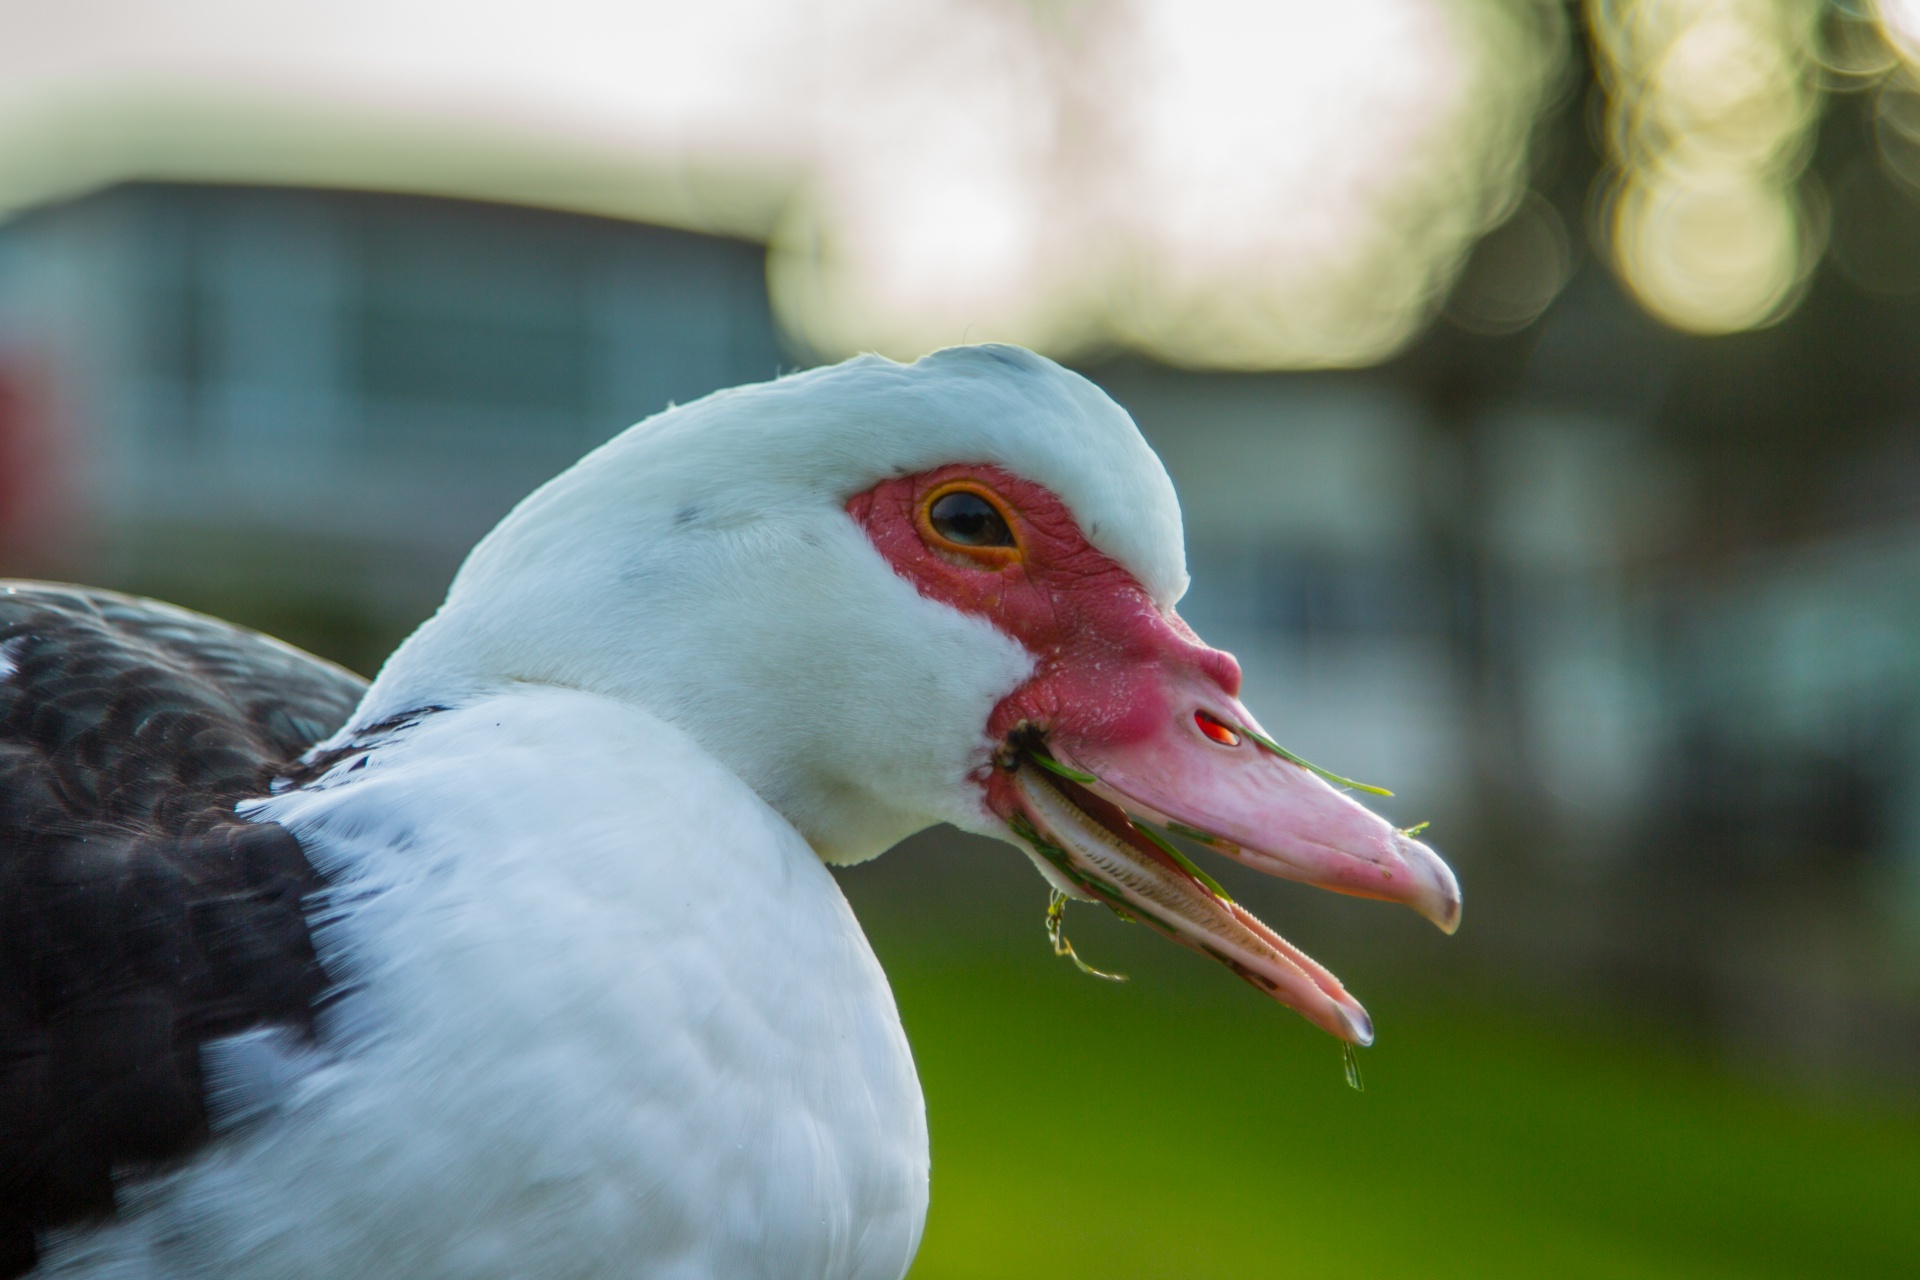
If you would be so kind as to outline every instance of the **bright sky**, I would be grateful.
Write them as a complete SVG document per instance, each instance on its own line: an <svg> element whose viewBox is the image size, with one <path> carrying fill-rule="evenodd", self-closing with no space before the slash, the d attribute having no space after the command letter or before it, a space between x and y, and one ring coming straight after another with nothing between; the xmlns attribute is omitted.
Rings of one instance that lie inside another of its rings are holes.
<svg viewBox="0 0 1920 1280"><path fill-rule="evenodd" d="M1528 131L1565 55L1558 4L1528 0L716 0L669 4L624 0L68 0L0 0L0 205L20 206L136 176L353 185L526 201L752 234L774 244L769 273L783 321L826 356L866 348L907 356L950 341L1007 338L1063 354L1116 344L1202 367L1286 367L1362 363L1387 356L1428 318L1468 247L1520 199Z"/></svg>

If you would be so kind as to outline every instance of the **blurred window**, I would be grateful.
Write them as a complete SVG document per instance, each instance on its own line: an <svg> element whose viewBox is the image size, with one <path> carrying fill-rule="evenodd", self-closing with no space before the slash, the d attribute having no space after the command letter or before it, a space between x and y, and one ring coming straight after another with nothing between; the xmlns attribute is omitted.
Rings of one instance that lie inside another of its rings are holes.
<svg viewBox="0 0 1920 1280"><path fill-rule="evenodd" d="M437 406L478 411L479 418L526 413L562 416L577 423L591 402L591 348L586 295L588 253L574 240L488 222L512 220L449 217L443 206L420 212L388 206L370 210L363 225L359 303L350 321L349 358L361 397L376 404Z"/></svg>
<svg viewBox="0 0 1920 1280"><path fill-rule="evenodd" d="M208 290L206 239L211 232L204 200L192 189L138 188L145 233L142 239L146 293L146 316L141 337L146 373L166 390L170 412L159 413L168 434L178 443L199 443L205 433L199 404L207 387L217 379L213 326L217 319Z"/></svg>

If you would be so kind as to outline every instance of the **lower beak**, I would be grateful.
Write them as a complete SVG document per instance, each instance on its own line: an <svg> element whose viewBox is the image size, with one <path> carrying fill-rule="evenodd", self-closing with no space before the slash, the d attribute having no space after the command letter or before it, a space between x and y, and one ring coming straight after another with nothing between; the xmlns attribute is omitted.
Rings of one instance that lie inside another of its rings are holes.
<svg viewBox="0 0 1920 1280"><path fill-rule="evenodd" d="M1057 889L1076 897L1098 901L1226 964L1243 978L1337 1037L1362 1046L1372 1042L1372 1020L1334 976L1232 900L1176 849L1164 832L1184 836L1263 872L1340 892L1406 903L1451 934L1461 918L1460 892L1451 870L1431 849L1356 802L1313 769L1277 748L1238 701L1197 679L1169 699L1169 712L1145 735L1126 742L1065 740L1053 736L1020 756L1013 768L1010 823Z"/></svg>

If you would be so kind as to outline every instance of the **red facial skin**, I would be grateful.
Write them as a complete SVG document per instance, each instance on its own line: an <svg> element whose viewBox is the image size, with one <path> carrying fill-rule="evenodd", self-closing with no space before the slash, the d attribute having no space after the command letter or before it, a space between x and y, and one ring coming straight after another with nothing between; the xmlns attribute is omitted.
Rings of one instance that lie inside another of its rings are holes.
<svg viewBox="0 0 1920 1280"><path fill-rule="evenodd" d="M1233 656L1206 646L1171 609L1160 609L1128 571L1089 544L1065 504L1045 488L992 466L953 465L882 483L852 499L846 508L893 567L925 596L984 618L1035 655L1037 667L1030 679L995 707L986 731L997 743L1027 725L1081 742L1119 745L1146 740L1162 730L1173 710L1165 698L1172 669L1198 673L1227 700L1237 697L1242 675ZM916 522L916 512L929 493L960 478L978 481L1002 497L1001 507L1023 554L996 568L928 547ZM1013 812L1010 777L997 769L984 780L990 805L1004 818Z"/></svg>
<svg viewBox="0 0 1920 1280"><path fill-rule="evenodd" d="M1160 608L1125 568L1090 545L1063 501L1041 486L988 465L953 465L879 484L849 501L847 510L894 569L925 596L985 619L1026 648L1037 660L1034 674L993 709L986 727L990 739L1003 744L1024 727L1039 731L1053 757L1094 774L1109 800L1162 820L1213 833L1217 848L1258 870L1341 892L1407 903L1450 932L1459 920L1459 886L1437 855L1295 763L1286 762L1223 727L1258 730L1251 713L1236 700L1242 674L1232 656L1204 645L1170 608ZM1018 543L1017 549L968 548L949 543L919 517L929 495L957 484L993 499ZM989 768L978 777L990 810L1009 821L1020 808L1012 768Z"/></svg>

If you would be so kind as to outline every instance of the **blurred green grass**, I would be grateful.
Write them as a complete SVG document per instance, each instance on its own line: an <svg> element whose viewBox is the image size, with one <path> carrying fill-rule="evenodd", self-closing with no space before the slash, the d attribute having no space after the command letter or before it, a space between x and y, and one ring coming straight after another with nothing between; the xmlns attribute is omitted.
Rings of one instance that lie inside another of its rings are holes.
<svg viewBox="0 0 1920 1280"><path fill-rule="evenodd" d="M1490 1011L1452 996L1364 992L1381 1031L1380 1045L1361 1054L1366 1092L1346 1088L1336 1044L1206 965L1163 945L1125 955L1137 981L1118 987L1081 977L1046 953L1035 916L1032 949L958 947L874 921L926 1089L933 1146L933 1204L913 1280L1175 1277L1563 1277L1567 1278L1910 1277L1920 1274L1920 1117L1897 1101L1810 1095L1729 1075L1695 1053L1629 1030Z"/></svg>

